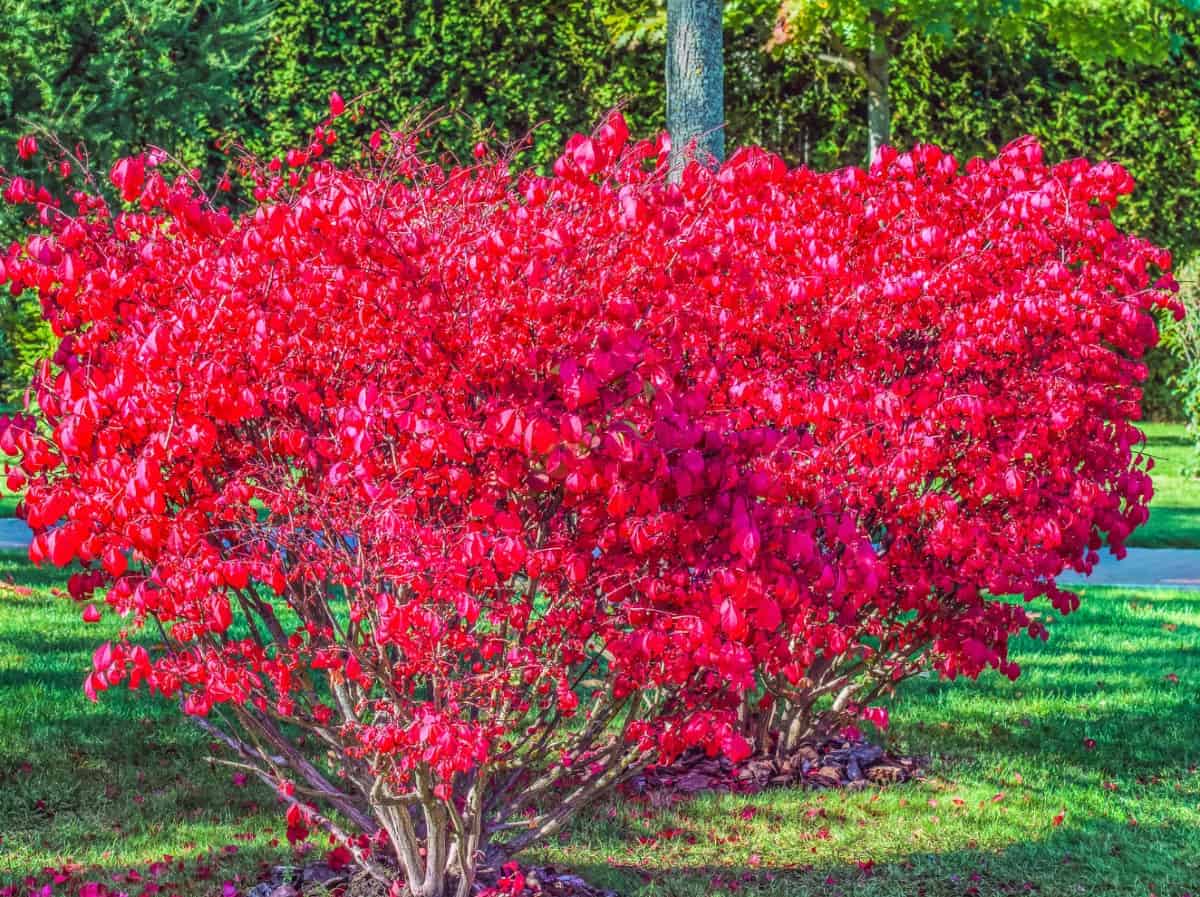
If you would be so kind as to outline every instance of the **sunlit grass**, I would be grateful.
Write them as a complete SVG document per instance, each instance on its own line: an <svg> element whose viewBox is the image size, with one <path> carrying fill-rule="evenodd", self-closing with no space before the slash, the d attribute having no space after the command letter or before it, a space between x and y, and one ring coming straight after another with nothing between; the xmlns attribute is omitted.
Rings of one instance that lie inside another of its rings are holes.
<svg viewBox="0 0 1200 897"><path fill-rule="evenodd" d="M0 557L0 766L0 882L71 861L116 872L146 865L167 855L196 861L186 875L195 878L197 865L218 882L194 880L183 894L219 894L221 881L238 873L251 876L260 860L283 856L266 842L284 835L274 798L263 789L235 786L228 770L210 768L203 760L209 751L200 731L184 723L174 704L113 689L94 705L83 696L80 682L90 666L91 651L117 626L111 622L87 626L70 602L49 592L65 578L56 571L39 571L10 553Z"/></svg>
<svg viewBox="0 0 1200 897"><path fill-rule="evenodd" d="M976 683L915 682L904 689L892 708L894 748L930 756L931 778L923 784L847 793L778 792L747 797L710 796L663 811L617 802L592 815L545 855L623 893L646 895L699 895L744 891L770 895L994 895L1033 892L1043 894L1182 894L1200 887L1200 774L1200 593L1087 588L1081 612L1053 626L1049 644L1020 643L1017 655L1025 671L1016 684L993 674Z"/></svg>
<svg viewBox="0 0 1200 897"><path fill-rule="evenodd" d="M1182 424L1150 424L1141 425L1147 436L1145 452L1155 459L1155 466L1153 471L1154 493L1149 521L1134 533L1128 544L1139 547L1175 547L1200 548L1200 478L1184 475L1183 469L1194 462L1194 446Z"/></svg>

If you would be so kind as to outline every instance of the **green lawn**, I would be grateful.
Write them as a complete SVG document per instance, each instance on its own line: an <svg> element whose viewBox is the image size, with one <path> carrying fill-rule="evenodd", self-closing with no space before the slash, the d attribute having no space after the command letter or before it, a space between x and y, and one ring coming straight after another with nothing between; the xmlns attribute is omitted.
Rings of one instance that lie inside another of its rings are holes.
<svg viewBox="0 0 1200 897"><path fill-rule="evenodd" d="M0 517L10 517L15 516L16 507L19 500L18 496L9 492L4 484L2 479L0 479Z"/></svg>
<svg viewBox="0 0 1200 897"><path fill-rule="evenodd" d="M205 765L206 743L197 730L183 724L174 705L114 689L94 705L85 698L79 685L90 666L91 652L110 628L109 623L88 626L68 601L49 593L65 579L59 571L36 569L14 554L0 554L0 838L0 883L68 860L114 872L147 866L166 855L187 860L187 869L174 879L206 877L181 893L210 896L220 892L220 882L237 874L254 876L259 860L279 860L280 850L268 847L270 838L283 838L283 826L272 797L265 789L235 786L228 771Z"/></svg>
<svg viewBox="0 0 1200 897"><path fill-rule="evenodd" d="M1081 612L1053 626L1049 644L1020 643L1017 654L1026 672L1016 684L992 675L977 683L910 682L892 709L894 747L931 756L931 778L923 783L855 793L776 792L744 797L710 796L664 810L620 800L597 809L556 844L529 857L564 865L629 897L753 894L768 897L1011 895L1200 895L1200 593L1087 588ZM169 855L188 864L174 878L184 895L212 895L226 878L254 879L260 863L283 861L286 849L269 844L283 833L270 793L255 784L237 787L226 772L204 766L205 741L178 719L173 708L113 690L92 706L78 688L100 628L85 626L67 602L48 593L59 577L35 570L13 556L0 557L0 578L33 589L26 595L4 587L0 599L0 883L69 859L111 874Z"/></svg>
<svg viewBox="0 0 1200 897"><path fill-rule="evenodd" d="M13 516L19 498L9 491L5 482L6 478L2 474L2 467L0 467L0 517ZM0 402L0 415L4 415L18 413L22 410L22 406ZM8 460L6 456L0 455L0 461Z"/></svg>
<svg viewBox="0 0 1200 897"><path fill-rule="evenodd" d="M1128 544L1143 547L1200 547L1200 478L1184 476L1182 470L1192 459L1194 449L1183 424L1151 424L1142 425L1147 437L1146 453L1155 459L1155 467L1152 473L1155 491L1149 522L1134 533Z"/></svg>
<svg viewBox="0 0 1200 897"><path fill-rule="evenodd" d="M992 674L975 683L911 682L894 704L892 728L895 748L931 756L933 777L924 784L858 793L778 792L748 797L710 796L665 812L646 815L646 807L616 805L577 828L569 842L545 854L624 894L698 896L752 884L755 895L871 895L875 897L1037 894L1128 895L1200 893L1200 593L1088 588L1080 612L1051 626L1052 636L1045 645L1022 641L1016 654L1025 672L1015 684ZM656 832L683 833L654 840Z"/></svg>

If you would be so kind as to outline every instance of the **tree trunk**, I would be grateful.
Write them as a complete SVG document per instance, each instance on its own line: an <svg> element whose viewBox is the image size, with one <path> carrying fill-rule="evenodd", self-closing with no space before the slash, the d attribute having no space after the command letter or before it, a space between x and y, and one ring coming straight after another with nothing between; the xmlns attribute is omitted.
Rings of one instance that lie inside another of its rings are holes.
<svg viewBox="0 0 1200 897"><path fill-rule="evenodd" d="M667 47L666 62L667 124L672 143L670 170L670 178L677 181L686 161L689 144L694 141L695 158L705 164L720 163L724 157L724 127L722 0L667 0Z"/></svg>
<svg viewBox="0 0 1200 897"><path fill-rule="evenodd" d="M879 147L890 141L890 130L891 108L889 95L890 39L888 19L885 14L877 10L872 10L870 17L871 36L868 50L866 71L869 139L868 162L872 161Z"/></svg>

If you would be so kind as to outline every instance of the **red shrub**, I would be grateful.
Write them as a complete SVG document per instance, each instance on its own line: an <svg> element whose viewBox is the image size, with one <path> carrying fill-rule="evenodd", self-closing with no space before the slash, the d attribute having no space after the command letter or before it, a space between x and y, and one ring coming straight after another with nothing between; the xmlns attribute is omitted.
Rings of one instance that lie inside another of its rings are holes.
<svg viewBox="0 0 1200 897"><path fill-rule="evenodd" d="M415 894L438 895L453 876L464 890L485 847L509 853L556 829L583 803L639 765L694 745L738 755L782 726L781 749L812 728L845 719L890 684L931 665L947 676L1017 670L1006 658L1010 634L1046 632L1022 607L988 595L1048 596L1065 613L1076 599L1053 586L1063 568L1088 569L1106 537L1116 551L1146 515L1150 467L1135 455L1142 352L1157 339L1150 308L1168 302L1168 254L1114 229L1108 213L1132 182L1120 167L1075 161L1048 168L1031 139L965 169L933 146L883 155L870 172L790 170L766 152L743 149L715 175L692 165L679 185L666 185L660 144L627 145L624 123L615 116L590 139L574 136L550 177L510 172L502 160L449 171L423 161L406 136L376 139L354 167L322 160L331 132L263 168L246 161L255 201L235 214L149 156L119 161L110 176L129 209L80 193L70 216L25 181L6 184L9 200L42 202L43 229L3 259L13 289L36 288L63 344L34 384L40 416L11 419L0 443L18 462L35 561L82 562L70 592L129 616L128 637L96 650L90 695L126 681L175 698L286 798L290 836L341 823L357 857L385 878L393 861Z"/></svg>

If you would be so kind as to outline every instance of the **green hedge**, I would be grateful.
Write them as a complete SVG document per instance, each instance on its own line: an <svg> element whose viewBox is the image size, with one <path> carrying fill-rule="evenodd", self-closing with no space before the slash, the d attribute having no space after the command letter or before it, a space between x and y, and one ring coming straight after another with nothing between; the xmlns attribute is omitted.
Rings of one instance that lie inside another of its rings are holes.
<svg viewBox="0 0 1200 897"><path fill-rule="evenodd" d="M435 119L433 136L442 148L463 155L477 139L491 135L506 142L531 136L533 158L547 161L561 144L563 132L593 125L606 109L628 100L632 119L645 130L659 125L663 100L660 52L623 52L614 47L604 20L611 11L603 3L586 0L481 0L413 0L401 4L376 0L282 0L272 21L272 34L256 86L267 115L266 134L252 135L252 140L277 148L297 142L324 112L323 98L335 89L348 99L362 94L367 114L359 128L366 133L380 123L394 126L426 115Z"/></svg>

